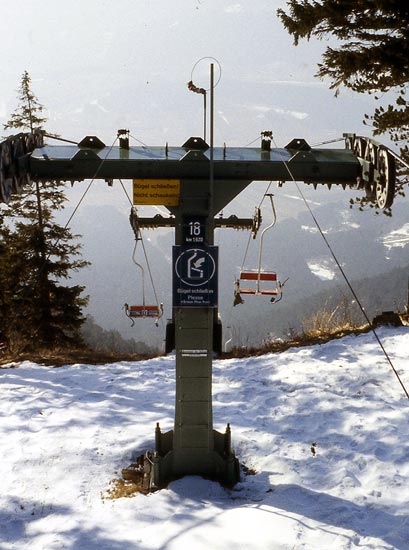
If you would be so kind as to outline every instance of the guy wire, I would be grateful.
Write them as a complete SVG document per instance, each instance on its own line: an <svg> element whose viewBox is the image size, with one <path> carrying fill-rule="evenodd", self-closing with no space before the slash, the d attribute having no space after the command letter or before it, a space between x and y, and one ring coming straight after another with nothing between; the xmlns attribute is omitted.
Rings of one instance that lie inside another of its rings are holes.
<svg viewBox="0 0 409 550"><path fill-rule="evenodd" d="M92 185L97 178L98 174L107 158L112 150L118 138L115 138L114 142L113 142L105 156L101 161L94 175L83 194L80 199L74 210L66 223L64 227L64 229L66 229L72 220L89 190ZM55 246L58 242L58 239L55 244Z"/></svg>

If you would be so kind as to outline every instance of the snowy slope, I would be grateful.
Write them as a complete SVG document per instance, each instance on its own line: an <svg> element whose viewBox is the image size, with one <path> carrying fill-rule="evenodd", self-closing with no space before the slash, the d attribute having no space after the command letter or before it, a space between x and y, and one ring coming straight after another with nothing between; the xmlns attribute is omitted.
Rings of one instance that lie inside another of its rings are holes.
<svg viewBox="0 0 409 550"><path fill-rule="evenodd" d="M216 361L214 371L214 403L215 429L223 430L227 421L232 423L234 444L241 462L256 470L256 475L244 477L234 490L225 490L217 484L194 476L171 483L168 488L152 495L112 500L101 498L122 468L127 466L140 451L152 448L155 422L159 421L164 430L172 427L174 391L174 358L168 357L143 362L106 365L75 365L54 369L27 362L0 371L1 394L0 409L1 490L0 501L0 550L21 549L175 550L242 549L409 549L409 448L408 401L371 335L367 334L277 354L239 360ZM409 385L407 366L409 333L407 329L381 329L379 333L405 383Z"/></svg>

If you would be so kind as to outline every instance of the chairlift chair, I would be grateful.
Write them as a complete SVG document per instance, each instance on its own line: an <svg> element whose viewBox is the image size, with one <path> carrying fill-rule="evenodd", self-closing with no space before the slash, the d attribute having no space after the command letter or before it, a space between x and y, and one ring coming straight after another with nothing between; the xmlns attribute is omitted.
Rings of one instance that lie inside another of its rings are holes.
<svg viewBox="0 0 409 550"><path fill-rule="evenodd" d="M261 235L259 249L259 256L258 269L246 270L241 269L239 276L235 281L234 296L234 306L243 302L242 295L269 296L272 303L280 301L282 297L282 293L285 282L281 283L277 278L276 272L263 270L261 266L263 241L266 232L274 226L276 222L276 214L272 194L265 194L270 198L273 214L273 220L271 224L264 229ZM242 287L242 281L248 281L251 286Z"/></svg>
<svg viewBox="0 0 409 550"><path fill-rule="evenodd" d="M138 263L135 259L135 255L136 251L137 241L136 241L133 255L132 259L136 266L140 269L141 273L142 293L142 304L136 305L128 305L126 302L124 305L125 314L131 319L132 324L131 326L133 327L135 323L134 319L152 318L155 319L155 323L158 327L159 320L163 315L163 305L162 303L154 305L147 305L145 299L145 271L142 265Z"/></svg>
<svg viewBox="0 0 409 550"><path fill-rule="evenodd" d="M155 318L157 323L163 314L163 304L157 305L144 305L146 304L138 305L131 305L125 304L124 307L126 315L130 318L132 322L132 326L134 326L134 323L133 319L138 318Z"/></svg>

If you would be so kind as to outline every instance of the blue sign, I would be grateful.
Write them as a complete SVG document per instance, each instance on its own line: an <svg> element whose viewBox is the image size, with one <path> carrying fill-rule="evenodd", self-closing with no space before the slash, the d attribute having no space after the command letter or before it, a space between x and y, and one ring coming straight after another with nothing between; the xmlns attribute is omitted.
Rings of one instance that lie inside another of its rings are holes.
<svg viewBox="0 0 409 550"><path fill-rule="evenodd" d="M199 247L183 246L173 246L173 307L216 307L218 299L217 293L218 281L218 274L217 270L218 258L218 247L214 246Z"/></svg>

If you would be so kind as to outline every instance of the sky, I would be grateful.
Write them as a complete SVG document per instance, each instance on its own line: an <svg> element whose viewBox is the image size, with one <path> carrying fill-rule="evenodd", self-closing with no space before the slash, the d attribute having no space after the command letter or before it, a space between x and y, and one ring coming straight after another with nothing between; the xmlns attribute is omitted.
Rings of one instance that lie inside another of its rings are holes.
<svg viewBox="0 0 409 550"><path fill-rule="evenodd" d="M314 78L320 56L327 43L313 40L295 47L275 13L284 2L255 0L250 3L213 0L173 0L171 4L164 0L96 0L61 2L49 0L17 0L12 3L1 0L2 14L0 29L4 44L0 83L0 123L5 121L16 105L16 90L24 69L30 72L34 92L47 110L50 131L75 140L89 134L96 134L108 144L112 143L119 128L128 128L135 137L151 145L168 142L179 146L188 136L202 133L202 97L187 91L186 84L192 77L197 86L209 87L209 62L203 61L191 71L202 57L214 57L221 66L221 80L215 91L215 144L244 145L257 138L261 130L272 130L280 146L294 137L304 137L315 142L341 136L344 131L361 131L364 112L372 110L373 98L343 91L337 99L326 83Z"/></svg>
<svg viewBox="0 0 409 550"><path fill-rule="evenodd" d="M193 475L170 483L167 488L146 496L133 493L132 498L117 498L121 470L128 467L138 456L153 447L156 421L164 431L173 427L175 374L173 357L161 357L147 361L98 365L66 365L59 368L45 367L28 361L0 369L0 441L2 489L0 493L0 549L5 550L225 550L230 547L240 550L409 550L409 509L407 490L409 479L409 452L408 401L372 334L337 339L323 345L288 350L283 353L214 362L213 395L214 428L222 432L230 422L234 447L239 461L255 474L244 475L234 489L224 489L217 483ZM409 385L407 358L409 350L408 326L397 329L380 328L379 336L405 386Z"/></svg>

